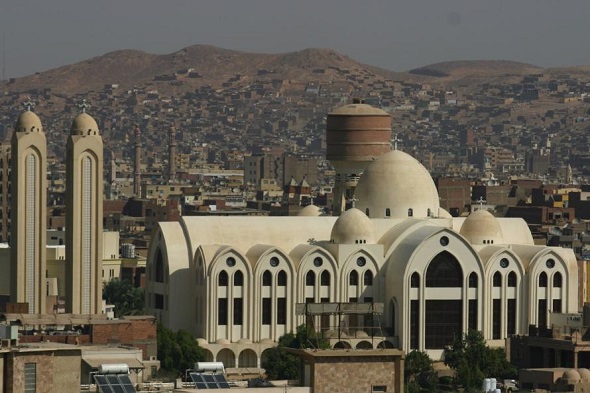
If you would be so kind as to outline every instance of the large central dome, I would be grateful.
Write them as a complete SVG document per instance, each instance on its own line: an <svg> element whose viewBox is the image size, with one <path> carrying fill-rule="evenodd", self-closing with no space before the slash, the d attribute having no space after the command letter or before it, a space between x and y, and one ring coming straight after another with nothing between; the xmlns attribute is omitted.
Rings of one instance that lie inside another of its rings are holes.
<svg viewBox="0 0 590 393"><path fill-rule="evenodd" d="M393 150L380 157L366 168L359 181L355 191L356 207L373 218L404 218L408 217L425 218L439 215L439 196L434 183L428 171L413 157L399 150Z"/></svg>

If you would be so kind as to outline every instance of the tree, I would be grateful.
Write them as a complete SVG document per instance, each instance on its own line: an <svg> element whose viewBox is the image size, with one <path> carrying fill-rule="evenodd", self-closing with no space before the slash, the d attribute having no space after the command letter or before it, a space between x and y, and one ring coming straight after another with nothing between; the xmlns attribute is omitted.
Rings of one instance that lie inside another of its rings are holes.
<svg viewBox="0 0 590 393"><path fill-rule="evenodd" d="M500 348L493 349L488 347L481 332L472 329L468 333L456 338L452 345L444 350L445 364L456 372L456 383L462 385L467 391L480 389L483 381L485 377L508 378L515 378L517 369L506 360L505 352Z"/></svg>
<svg viewBox="0 0 590 393"><path fill-rule="evenodd" d="M187 369L192 369L195 362L206 360L204 352L192 334L184 330L180 330L175 332L165 327L159 323L157 329L158 351L158 359L160 360L161 368L174 376L183 375Z"/></svg>
<svg viewBox="0 0 590 393"><path fill-rule="evenodd" d="M277 347L269 349L265 361L263 361L262 366L266 371L268 379L299 379L300 375L300 366L299 357L288 352L286 348L302 349L316 347L319 343L319 348L329 348L329 343L325 340L317 337L316 333L312 329L308 329L305 325L299 325L297 329L296 333L290 332L280 337L278 343Z"/></svg>
<svg viewBox="0 0 590 393"><path fill-rule="evenodd" d="M107 304L113 304L115 307L114 313L116 318L127 315L142 315L144 308L144 292L142 288L135 288L130 281L126 280L112 279L103 285L103 298Z"/></svg>
<svg viewBox="0 0 590 393"><path fill-rule="evenodd" d="M436 391L437 385L437 375L433 368L432 362L428 354L422 351L414 350L406 355L404 377L408 393L421 392L432 392Z"/></svg>

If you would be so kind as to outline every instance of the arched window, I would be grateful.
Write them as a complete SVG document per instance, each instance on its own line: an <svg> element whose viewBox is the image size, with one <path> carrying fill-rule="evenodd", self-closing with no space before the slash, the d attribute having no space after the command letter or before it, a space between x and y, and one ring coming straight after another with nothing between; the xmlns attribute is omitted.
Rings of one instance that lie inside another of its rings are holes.
<svg viewBox="0 0 590 393"><path fill-rule="evenodd" d="M371 216L370 215L370 212L369 207L368 209L367 207L365 212L367 217Z"/></svg>
<svg viewBox="0 0 590 393"><path fill-rule="evenodd" d="M493 286L496 287L501 287L502 285L502 278L500 273L498 272L496 272L493 277Z"/></svg>
<svg viewBox="0 0 590 393"><path fill-rule="evenodd" d="M358 283L358 275L357 271L353 270L354 271L351 271L349 278L349 285L357 285Z"/></svg>
<svg viewBox="0 0 590 393"><path fill-rule="evenodd" d="M469 278L469 282L468 284L470 288L477 288L478 286L478 278L476 273L474 272L470 274Z"/></svg>
<svg viewBox="0 0 590 393"><path fill-rule="evenodd" d="M221 286L227 286L228 284L228 275L226 271L222 271L219 273L218 280L218 285Z"/></svg>
<svg viewBox="0 0 590 393"><path fill-rule="evenodd" d="M561 273L557 272L554 276L553 279L553 287L556 288L561 288L562 286L562 277Z"/></svg>
<svg viewBox="0 0 590 393"><path fill-rule="evenodd" d="M365 286L369 286L373 285L373 273L370 271L366 271L364 275L364 284Z"/></svg>
<svg viewBox="0 0 590 393"><path fill-rule="evenodd" d="M286 272L282 270L282 271L279 272L277 278L277 285L280 286L286 286L287 284L287 276Z"/></svg>
<svg viewBox="0 0 590 393"><path fill-rule="evenodd" d="M414 288L419 288L420 284L420 277L418 273L416 272L412 274L411 279L411 287Z"/></svg>
<svg viewBox="0 0 590 393"><path fill-rule="evenodd" d="M428 267L426 275L426 287L462 287L462 270L460 265L453 255L445 251L440 253L433 258Z"/></svg>
<svg viewBox="0 0 590 393"><path fill-rule="evenodd" d="M309 286L314 286L315 284L315 274L313 271L309 271L306 276L306 285Z"/></svg>
<svg viewBox="0 0 590 393"><path fill-rule="evenodd" d="M272 276L271 272L267 270L263 274L262 280L263 282L263 286L271 286L272 284Z"/></svg>
<svg viewBox="0 0 590 393"><path fill-rule="evenodd" d="M513 271L511 272L510 272L507 279L507 283L508 287L516 287L517 285L517 277L514 271Z"/></svg>
<svg viewBox="0 0 590 393"><path fill-rule="evenodd" d="M392 216L391 215L391 211L390 208L386 208L385 212L385 216L388 217Z"/></svg>
<svg viewBox="0 0 590 393"><path fill-rule="evenodd" d="M408 210L408 217L412 217L413 215L413 210L414 209L410 208Z"/></svg>
<svg viewBox="0 0 590 393"><path fill-rule="evenodd" d="M234 286L243 286L243 273L240 271L236 271L234 275Z"/></svg>
<svg viewBox="0 0 590 393"><path fill-rule="evenodd" d="M330 275L328 271L326 270L324 270L321 275L320 281L322 286L329 286L330 284Z"/></svg>
<svg viewBox="0 0 590 393"><path fill-rule="evenodd" d="M162 252L160 248L158 248L156 257L155 270L155 281L158 282L164 282L164 264L163 259Z"/></svg>
<svg viewBox="0 0 590 393"><path fill-rule="evenodd" d="M548 285L548 281L547 274L544 272L542 272L539 277L539 287L547 287Z"/></svg>
<svg viewBox="0 0 590 393"><path fill-rule="evenodd" d="M427 210L427 217L430 217L431 215L431 210L429 207Z"/></svg>

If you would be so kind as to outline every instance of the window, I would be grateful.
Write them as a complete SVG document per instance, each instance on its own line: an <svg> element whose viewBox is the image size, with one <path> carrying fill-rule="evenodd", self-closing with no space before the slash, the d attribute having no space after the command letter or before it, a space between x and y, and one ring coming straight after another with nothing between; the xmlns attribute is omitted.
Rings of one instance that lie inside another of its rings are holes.
<svg viewBox="0 0 590 393"><path fill-rule="evenodd" d="M224 286L228 286L228 276L227 272L223 271L221 271L218 277L218 285L223 287Z"/></svg>
<svg viewBox="0 0 590 393"><path fill-rule="evenodd" d="M562 286L562 275L558 272L554 274L553 281L553 287L556 288L561 288Z"/></svg>
<svg viewBox="0 0 590 393"><path fill-rule="evenodd" d="M414 209L410 208L408 210L408 217L412 217L413 215L413 210Z"/></svg>
<svg viewBox="0 0 590 393"><path fill-rule="evenodd" d="M548 283L548 281L547 274L544 272L542 272L539 277L539 287L547 287Z"/></svg>
<svg viewBox="0 0 590 393"><path fill-rule="evenodd" d="M160 310L164 309L164 296L161 294L155 294L154 296L154 300L155 308Z"/></svg>
<svg viewBox="0 0 590 393"><path fill-rule="evenodd" d="M315 284L315 274L313 271L309 271L306 276L306 285L309 286L314 286Z"/></svg>
<svg viewBox="0 0 590 393"><path fill-rule="evenodd" d="M474 272L470 274L469 279L469 288L477 288L478 286L478 277L476 273Z"/></svg>
<svg viewBox="0 0 590 393"><path fill-rule="evenodd" d="M502 278L500 273L498 272L496 272L493 277L493 286L496 287L501 287L502 285Z"/></svg>
<svg viewBox="0 0 590 393"><path fill-rule="evenodd" d="M364 275L364 284L365 286L369 286L373 285L373 273L370 271L366 271Z"/></svg>
<svg viewBox="0 0 590 393"><path fill-rule="evenodd" d="M286 298L278 298L277 301L277 324L280 325L285 325L286 323L287 312L286 307Z"/></svg>
<svg viewBox="0 0 590 393"><path fill-rule="evenodd" d="M462 287L462 272L461 267L453 255L445 251L436 255L430 263L426 275L426 287Z"/></svg>
<svg viewBox="0 0 590 393"><path fill-rule="evenodd" d="M228 299L226 298L219 298L218 301L218 325L227 325L228 319Z"/></svg>
<svg viewBox="0 0 590 393"><path fill-rule="evenodd" d="M243 298L234 298L233 301L233 324L236 325L242 325L243 321Z"/></svg>
<svg viewBox="0 0 590 393"><path fill-rule="evenodd" d="M25 393L36 393L36 363L25 363L24 372L24 389Z"/></svg>
<svg viewBox="0 0 590 393"><path fill-rule="evenodd" d="M277 281L277 285L280 286L286 286L287 284L287 275L285 271L280 271L278 274Z"/></svg>
<svg viewBox="0 0 590 393"><path fill-rule="evenodd" d="M354 286L358 285L358 274L355 270L351 271L349 278L349 285Z"/></svg>
<svg viewBox="0 0 590 393"><path fill-rule="evenodd" d="M236 271L234 275L234 286L243 286L243 273L240 271Z"/></svg>
<svg viewBox="0 0 590 393"><path fill-rule="evenodd" d="M385 215L386 217L390 217L391 216L391 212L390 208L386 208Z"/></svg>
<svg viewBox="0 0 590 393"><path fill-rule="evenodd" d="M271 323L271 308L272 304L271 302L272 298L263 298L262 301L262 324L265 325L270 325Z"/></svg>
<svg viewBox="0 0 590 393"><path fill-rule="evenodd" d="M411 287L414 288L419 288L420 284L420 277L418 273L416 272L414 273L413 273L410 280L411 282Z"/></svg>
<svg viewBox="0 0 590 393"><path fill-rule="evenodd" d="M357 258L357 266L362 267L364 267L366 264L366 258L362 256L361 256Z"/></svg>
<svg viewBox="0 0 590 393"><path fill-rule="evenodd" d="M500 339L501 335L501 299L493 299L492 308L493 308L492 332L492 339Z"/></svg>
<svg viewBox="0 0 590 393"><path fill-rule="evenodd" d="M510 272L508 276L507 283L508 287L516 287L517 283L517 277L515 273L516 272Z"/></svg>
<svg viewBox="0 0 590 393"><path fill-rule="evenodd" d="M262 280L263 282L263 286L271 286L272 284L272 276L271 272L267 270L263 274Z"/></svg>
<svg viewBox="0 0 590 393"><path fill-rule="evenodd" d="M319 267L323 265L323 259L320 257L316 257L313 262L313 263L315 267Z"/></svg>
<svg viewBox="0 0 590 393"><path fill-rule="evenodd" d="M328 271L326 270L324 270L321 275L320 281L322 286L329 286L330 284L330 275Z"/></svg>
<svg viewBox="0 0 590 393"><path fill-rule="evenodd" d="M279 265L279 259L276 257L272 257L270 260L270 265L273 267L275 267Z"/></svg>
<svg viewBox="0 0 590 393"><path fill-rule="evenodd" d="M162 253L161 249L158 248L156 256L155 277L155 281L160 283L164 282L164 266Z"/></svg>
<svg viewBox="0 0 590 393"><path fill-rule="evenodd" d="M228 257L226 260L226 264L230 267L232 267L236 265L236 261L235 258L231 257Z"/></svg>
<svg viewBox="0 0 590 393"><path fill-rule="evenodd" d="M366 212L367 217L370 217L370 212L369 208L366 208L365 214Z"/></svg>

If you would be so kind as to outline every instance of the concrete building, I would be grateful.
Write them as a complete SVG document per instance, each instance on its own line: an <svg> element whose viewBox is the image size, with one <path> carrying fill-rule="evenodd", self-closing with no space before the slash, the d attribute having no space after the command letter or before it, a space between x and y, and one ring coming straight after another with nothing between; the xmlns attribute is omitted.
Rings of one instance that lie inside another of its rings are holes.
<svg viewBox="0 0 590 393"><path fill-rule="evenodd" d="M71 313L92 314L101 312L102 287L101 285L103 241L103 145L96 121L84 111L74 119L67 142L66 159L66 258L68 262L66 269L66 311Z"/></svg>
<svg viewBox="0 0 590 393"><path fill-rule="evenodd" d="M12 139L11 208L11 286L11 303L28 304L28 313L46 313L46 291L45 287L46 267L46 262L47 182L46 173L47 163L46 138L39 117L31 111L29 101L27 110L19 116Z"/></svg>

